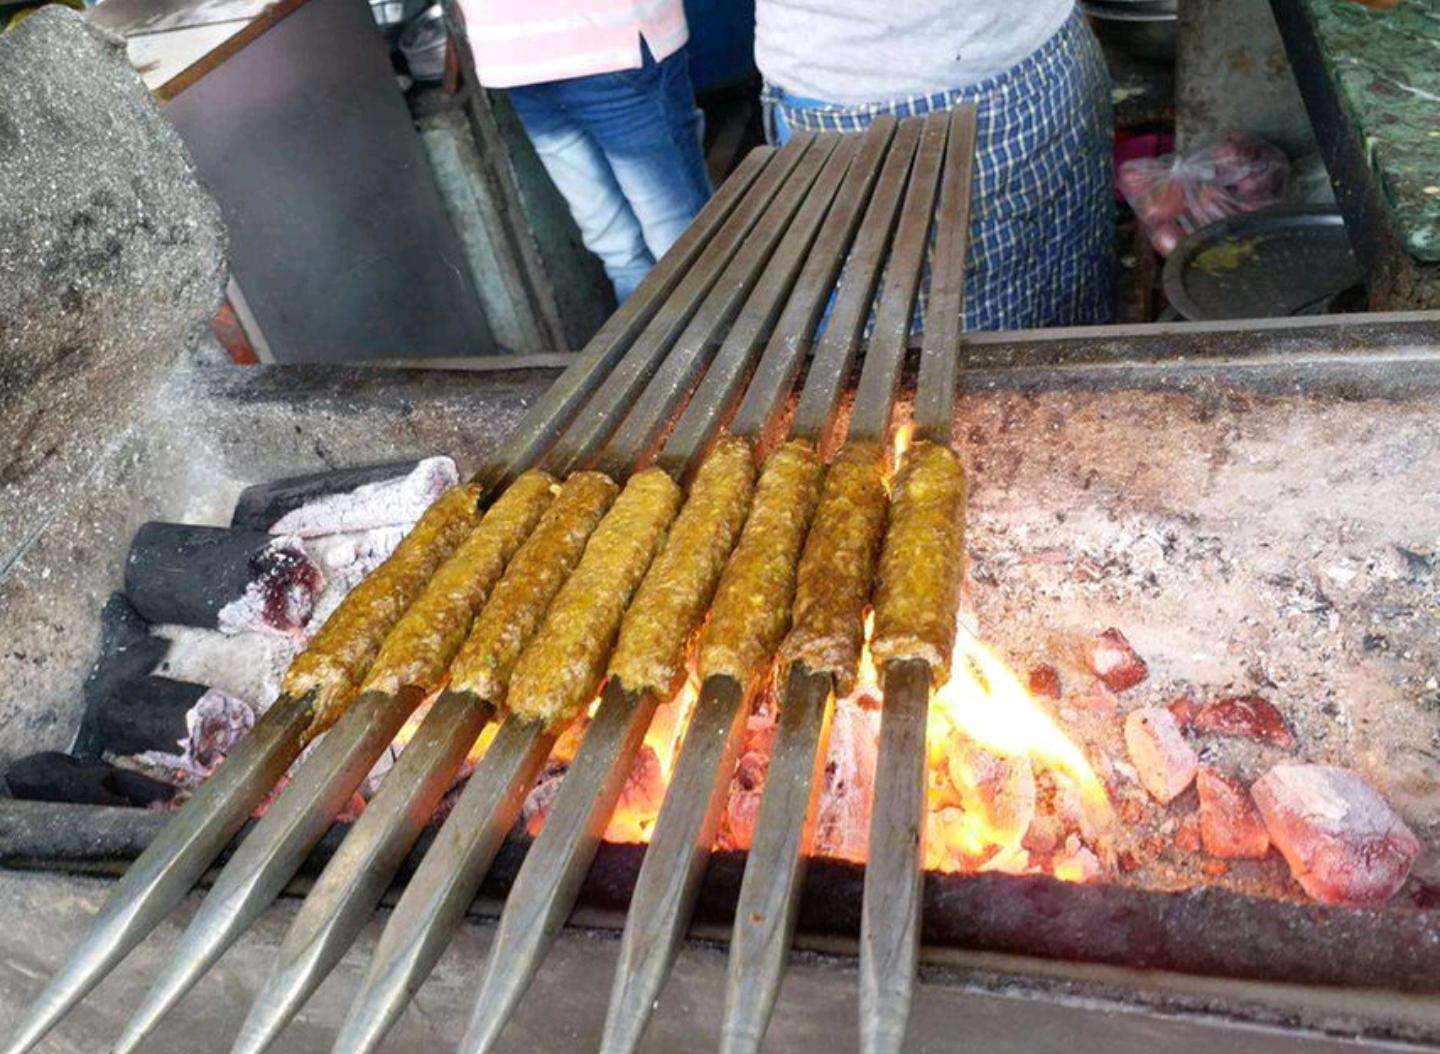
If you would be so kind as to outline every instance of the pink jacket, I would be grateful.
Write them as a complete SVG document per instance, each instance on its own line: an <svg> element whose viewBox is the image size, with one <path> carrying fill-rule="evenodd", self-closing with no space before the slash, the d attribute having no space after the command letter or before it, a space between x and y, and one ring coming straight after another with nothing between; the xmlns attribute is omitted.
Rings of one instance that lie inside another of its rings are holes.
<svg viewBox="0 0 1440 1054"><path fill-rule="evenodd" d="M689 36L681 0L459 0L479 78L485 87L502 88L636 68L642 65L640 41L643 36L657 62L684 46Z"/></svg>

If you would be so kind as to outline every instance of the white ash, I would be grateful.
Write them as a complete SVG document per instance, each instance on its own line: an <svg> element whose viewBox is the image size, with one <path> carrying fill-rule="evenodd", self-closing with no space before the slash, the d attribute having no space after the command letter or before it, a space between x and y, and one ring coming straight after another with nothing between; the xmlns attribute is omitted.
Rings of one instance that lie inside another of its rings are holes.
<svg viewBox="0 0 1440 1054"><path fill-rule="evenodd" d="M459 475L454 461L446 455L424 459L406 476L362 485L347 493L325 496L289 512L269 527L272 534L294 534L304 538L347 532L363 531L411 523L444 491L459 482Z"/></svg>
<svg viewBox="0 0 1440 1054"><path fill-rule="evenodd" d="M254 708L246 701L211 687L186 714L187 734L177 742L178 752L148 751L136 756L137 761L149 767L169 770L194 780L207 778L240 738L252 729L255 721Z"/></svg>
<svg viewBox="0 0 1440 1054"><path fill-rule="evenodd" d="M1187 695L1200 705L1227 695L1260 694L1278 708L1297 738L1294 749L1186 730L1200 759L1248 785L1277 763L1309 761L1354 768L1396 809L1430 853L1440 856L1440 687L1440 573L1440 504L1432 500L1440 443L1432 404L1308 396L1262 397L1240 393L1056 392L1009 393L962 394L957 411L961 452L973 482L967 519L971 590L990 641L1021 674L1042 663L1057 668L1064 693L1053 709L1093 760L1126 758L1122 720L1132 708L1165 707ZM1153 889L1184 889L1207 883L1265 896L1303 897L1277 853L1259 861L1218 862L1175 843L1162 825L1196 813L1193 788L1161 807L1118 762L1109 790L1124 819L1120 829L1121 882ZM1096 681L1076 652L1106 626L1117 626L1149 665L1149 679L1097 707Z"/></svg>
<svg viewBox="0 0 1440 1054"><path fill-rule="evenodd" d="M160 625L152 628L153 633L171 641L168 651L152 672L176 679L205 685L252 703L260 714L279 696L281 678L301 645L295 637L270 633L227 634L215 630L175 625Z"/></svg>
<svg viewBox="0 0 1440 1054"><path fill-rule="evenodd" d="M365 531L339 534L308 540L305 547L322 569L326 577L325 588L316 600L305 630L305 638L312 638L352 588L387 559L414 524L403 524Z"/></svg>

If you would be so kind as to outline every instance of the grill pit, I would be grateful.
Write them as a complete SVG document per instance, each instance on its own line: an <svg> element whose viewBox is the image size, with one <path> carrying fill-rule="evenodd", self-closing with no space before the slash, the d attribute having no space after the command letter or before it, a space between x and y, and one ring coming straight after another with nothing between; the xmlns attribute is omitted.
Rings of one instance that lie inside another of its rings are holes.
<svg viewBox="0 0 1440 1054"><path fill-rule="evenodd" d="M1144 814L1121 829L1116 859L1133 858L1092 887L1012 876L930 877L926 917L927 973L916 1015L923 1024L938 990L952 995L976 985L972 953L1033 956L994 985L1055 1001L1071 990L1132 1008L1222 1009L1228 1019L1433 1040L1440 1032L1415 1007L1364 988L1423 989L1434 974L1433 902L1436 867L1436 703L1426 680L1435 665L1436 583L1431 571L1440 518L1432 503L1434 361L1390 348L1368 362L1296 358L1304 339L1358 346L1377 335L1362 325L1319 336L1246 334L1267 359L1180 366L1077 366L1095 346L1077 338L1027 347L981 341L981 363L1049 353L1044 384L1026 367L973 371L964 378L958 435L972 478L968 619L1023 678L1042 665L1055 669L1061 694L1047 704L1100 770L1117 808L1139 799ZM6 632L26 658L5 657L38 691L8 699L37 749L68 745L57 727L74 727L98 614L135 525L150 518L226 523L235 494L248 482L335 465L442 450L473 458L485 452L548 378L534 375L343 374L320 378L288 368L244 374L190 368L171 377L151 408L96 466L92 487L64 509L4 578ZM1293 749L1214 735L1191 736L1203 762L1251 782L1277 759L1324 761L1354 768L1400 812L1423 844L1413 875L1392 903L1373 911L1312 907L1277 856L1205 871L1209 856L1175 837L1196 806L1193 788L1162 809L1124 775L1123 714L1192 697L1196 705L1255 692L1279 707L1297 742ZM46 808L5 802L3 848L10 863L114 864L135 853L147 828L131 813L80 809L68 849ZM804 962L822 971L845 970L859 904L859 869L842 861L813 868L801 923L805 946L842 954ZM1351 1017L1254 1005L1249 987L1200 997L1241 978L1343 986L1361 1008ZM641 851L613 845L597 861L584 901L603 934L620 919ZM1146 680L1106 697L1085 662L1086 644L1114 625L1148 664ZM723 854L713 863L696 933L722 935L742 864ZM1147 985L1097 983L1097 969L1064 960L1186 971L1178 1001L1144 995ZM487 890L502 893L522 850L516 841L498 863ZM50 628L63 611L74 615L63 633ZM1207 337L1213 346L1243 340L1232 333ZM37 715L35 697L55 702Z"/></svg>

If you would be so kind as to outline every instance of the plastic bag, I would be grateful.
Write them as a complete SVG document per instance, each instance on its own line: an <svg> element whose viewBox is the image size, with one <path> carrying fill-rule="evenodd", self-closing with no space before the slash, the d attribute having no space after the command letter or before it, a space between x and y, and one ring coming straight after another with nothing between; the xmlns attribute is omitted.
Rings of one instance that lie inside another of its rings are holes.
<svg viewBox="0 0 1440 1054"><path fill-rule="evenodd" d="M1141 222L1153 246L1163 257L1171 254L1185 235L1231 215L1253 211L1279 203L1285 195L1290 163L1280 150L1252 136L1230 135L1205 144L1187 154L1129 160L1119 167L1117 181L1120 191Z"/></svg>

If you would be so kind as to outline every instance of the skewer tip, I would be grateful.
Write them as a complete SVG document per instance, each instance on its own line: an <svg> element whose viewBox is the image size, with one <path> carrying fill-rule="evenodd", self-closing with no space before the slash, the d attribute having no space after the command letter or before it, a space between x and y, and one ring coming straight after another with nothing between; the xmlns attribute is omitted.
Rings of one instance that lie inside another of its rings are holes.
<svg viewBox="0 0 1440 1054"><path fill-rule="evenodd" d="M311 956L271 973L247 1015L231 1050L231 1054L261 1054L272 1045L301 1006L314 985L315 958Z"/></svg>

